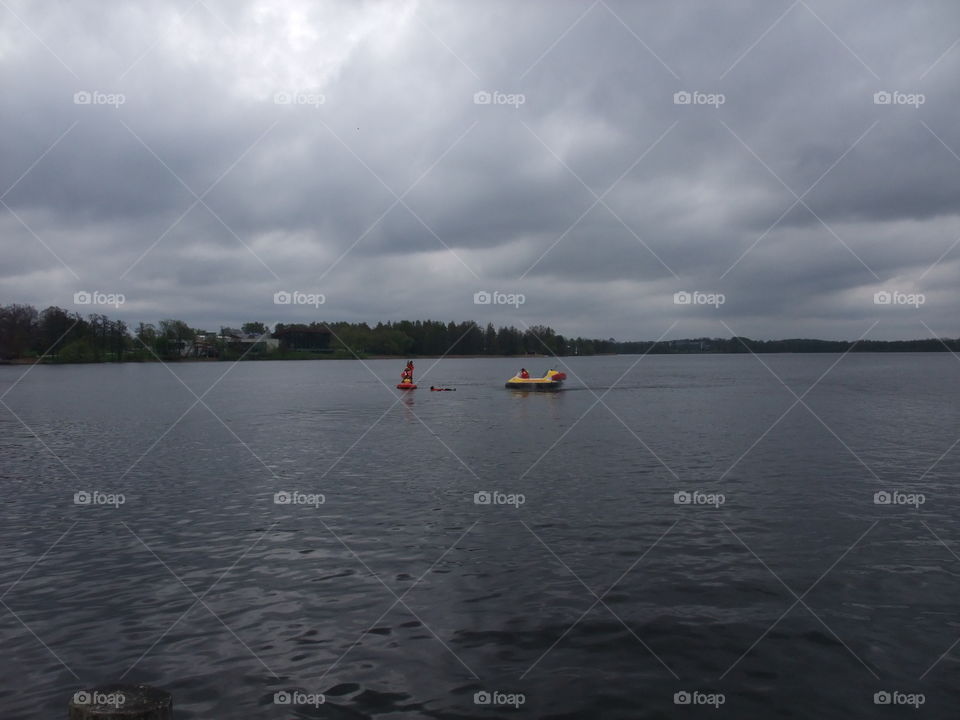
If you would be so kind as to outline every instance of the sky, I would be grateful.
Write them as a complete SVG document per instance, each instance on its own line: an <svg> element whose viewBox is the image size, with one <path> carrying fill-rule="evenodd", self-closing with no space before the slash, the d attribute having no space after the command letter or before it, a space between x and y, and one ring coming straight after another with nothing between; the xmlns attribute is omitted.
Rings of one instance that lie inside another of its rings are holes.
<svg viewBox="0 0 960 720"><path fill-rule="evenodd" d="M960 3L808 0L623 2L618 0L257 2L241 0L156 0L135 4L2 0L0 9L0 304L25 303L148 322L177 317L208 331L245 322L378 321L425 318L527 326L546 323L565 335L625 340L738 335L756 338L895 339L960 336L960 82Z"/></svg>

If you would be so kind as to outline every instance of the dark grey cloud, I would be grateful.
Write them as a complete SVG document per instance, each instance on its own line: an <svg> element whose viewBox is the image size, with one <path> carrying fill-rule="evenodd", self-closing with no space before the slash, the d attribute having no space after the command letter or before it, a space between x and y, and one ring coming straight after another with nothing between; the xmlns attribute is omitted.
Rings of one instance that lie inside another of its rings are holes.
<svg viewBox="0 0 960 720"><path fill-rule="evenodd" d="M922 320L944 334L956 335L959 218L960 131L957 127L960 9L952 2L759 2L601 3L357 3L161 2L107 10L95 1L53 6L10 0L0 12L0 192L9 210L0 205L1 299L68 306L77 288L125 292L128 302L118 313L132 322L174 316L204 327L260 320L437 318L551 324L563 333L652 339L678 320L674 335L727 335L723 322L747 336L857 337L877 319L876 338L926 335ZM275 306L272 294L281 289L322 292L328 301L320 308ZM885 289L928 294L921 309L876 306L872 293ZM521 308L473 305L473 293L482 289L525 294ZM721 307L675 305L673 294L685 290L724 294ZM874 93L887 91L924 97L922 104L875 104ZM522 95L522 104L475 104L478 91ZM720 106L675 103L674 94L723 94ZM123 104L74 104L74 94L123 94Z"/></svg>

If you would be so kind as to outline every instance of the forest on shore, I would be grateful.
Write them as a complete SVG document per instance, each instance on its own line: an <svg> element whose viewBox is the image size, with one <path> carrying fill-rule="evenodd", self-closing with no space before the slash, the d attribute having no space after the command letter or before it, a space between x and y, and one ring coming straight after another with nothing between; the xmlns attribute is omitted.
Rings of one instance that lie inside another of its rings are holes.
<svg viewBox="0 0 960 720"><path fill-rule="evenodd" d="M307 324L277 324L272 331L262 322L246 322L239 328L221 327L214 331L191 327L183 320L165 319L155 323L138 323L135 328L100 313L83 315L53 306L40 311L28 304L0 305L0 361L87 362L162 361L197 359L267 359L340 358L383 356L488 356L634 354L858 352L919 352L960 351L960 339L934 338L899 341L834 341L811 339L755 340L743 337L645 341L567 337L542 324L524 328L481 326L472 321L452 322L425 320L380 323L318 322Z"/></svg>

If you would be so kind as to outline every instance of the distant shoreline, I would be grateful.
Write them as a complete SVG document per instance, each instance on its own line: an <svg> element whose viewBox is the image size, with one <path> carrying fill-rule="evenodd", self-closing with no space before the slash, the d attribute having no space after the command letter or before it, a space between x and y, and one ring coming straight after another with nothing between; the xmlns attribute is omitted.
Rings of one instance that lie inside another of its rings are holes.
<svg viewBox="0 0 960 720"><path fill-rule="evenodd" d="M281 361L313 361L317 360L328 361L343 360L347 361L388 360L395 360L399 361L427 359L480 359L484 358L495 359L541 359L554 357L549 355L487 355L483 354L463 355L370 355L321 354L301 355L287 357L270 356L266 357L254 356L237 359L201 358L190 357L159 359L132 359L119 361L111 360L59 360L53 357L41 359L39 364L56 365L81 364L119 364L186 363L215 363ZM0 361L0 365L30 365L38 363L37 358L15 358ZM595 354L595 356L604 356L617 355L617 353Z"/></svg>
<svg viewBox="0 0 960 720"><path fill-rule="evenodd" d="M590 357L611 357L615 356L634 357L645 355L658 356L715 356L750 355L748 351L736 352L713 351L707 352L695 352L676 351L672 352L628 353L596 353L589 355L569 355L563 356L541 355L487 355L483 354L463 355L347 355L319 354L307 356L300 355L292 357L250 357L235 359L201 358L135 359L118 361L109 359L97 360L69 360L26 358L0 359L0 366L59 365L146 364L163 363L172 364L254 362L277 361L330 361L339 360L348 361L393 360L397 361L442 359L446 360L473 359L553 360L560 363L565 358ZM938 349L911 350L897 349L853 349L849 354L908 354L957 353L950 348L942 347ZM839 355L849 351L843 350L811 350L807 351L785 350L759 350L754 352L759 355Z"/></svg>

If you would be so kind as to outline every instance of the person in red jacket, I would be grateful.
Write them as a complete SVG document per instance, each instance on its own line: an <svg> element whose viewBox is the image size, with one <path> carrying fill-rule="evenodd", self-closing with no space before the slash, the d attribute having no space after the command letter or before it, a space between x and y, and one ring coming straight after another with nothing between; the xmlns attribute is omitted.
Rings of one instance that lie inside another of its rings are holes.
<svg viewBox="0 0 960 720"><path fill-rule="evenodd" d="M409 360L405 368L402 372L401 381L405 383L413 383L413 379L414 363Z"/></svg>
<svg viewBox="0 0 960 720"><path fill-rule="evenodd" d="M529 379L529 376L530 377L528 372L525 368L521 368L520 375L519 375L521 379Z"/></svg>

